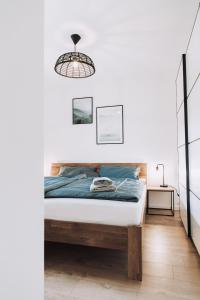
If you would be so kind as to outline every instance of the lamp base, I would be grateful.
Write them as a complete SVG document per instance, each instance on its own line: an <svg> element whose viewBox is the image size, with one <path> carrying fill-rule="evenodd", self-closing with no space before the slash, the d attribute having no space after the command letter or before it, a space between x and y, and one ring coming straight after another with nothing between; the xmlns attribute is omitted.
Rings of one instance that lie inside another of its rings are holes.
<svg viewBox="0 0 200 300"><path fill-rule="evenodd" d="M168 185L160 185L160 187L168 187Z"/></svg>

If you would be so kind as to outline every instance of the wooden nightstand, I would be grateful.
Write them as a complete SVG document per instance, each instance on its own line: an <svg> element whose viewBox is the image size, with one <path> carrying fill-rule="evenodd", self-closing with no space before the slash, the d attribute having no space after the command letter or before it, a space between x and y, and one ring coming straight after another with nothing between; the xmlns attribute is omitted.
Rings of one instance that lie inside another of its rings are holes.
<svg viewBox="0 0 200 300"><path fill-rule="evenodd" d="M154 186L148 186L147 189L147 201L146 214L153 215L154 215L154 213L149 213L149 209L154 210L168 210L172 212L169 214L157 214L155 213L155 215L173 216L174 216L174 194L175 188L174 188L171 186L166 187ZM171 207L169 209L157 208L149 208L149 193L151 192L167 192L171 194Z"/></svg>

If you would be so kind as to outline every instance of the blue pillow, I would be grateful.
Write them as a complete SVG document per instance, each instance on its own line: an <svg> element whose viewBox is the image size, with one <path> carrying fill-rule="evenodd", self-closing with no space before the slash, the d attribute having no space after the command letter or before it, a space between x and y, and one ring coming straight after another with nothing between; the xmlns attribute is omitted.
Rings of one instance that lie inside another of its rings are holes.
<svg viewBox="0 0 200 300"><path fill-rule="evenodd" d="M88 178L89 177L97 177L100 175L96 172L96 168L94 167L70 167L64 166L60 168L60 172L59 172L58 176L71 177L78 176L76 175L82 174L86 174Z"/></svg>
<svg viewBox="0 0 200 300"><path fill-rule="evenodd" d="M134 166L111 166L101 165L100 168L99 172L101 177L107 177L124 178L139 179L140 167Z"/></svg>

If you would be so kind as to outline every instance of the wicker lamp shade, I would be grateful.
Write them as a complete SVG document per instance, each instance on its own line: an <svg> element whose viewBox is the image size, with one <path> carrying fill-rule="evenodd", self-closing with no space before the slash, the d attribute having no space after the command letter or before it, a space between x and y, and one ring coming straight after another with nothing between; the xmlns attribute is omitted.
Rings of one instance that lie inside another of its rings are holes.
<svg viewBox="0 0 200 300"><path fill-rule="evenodd" d="M69 52L64 54L59 57L55 65L55 71L60 75L71 78L85 78L91 76L95 73L95 67L93 62L91 58L85 54L78 52L76 52L76 45L80 39L80 36L74 33L71 37L74 43L75 48L75 52Z"/></svg>
<svg viewBox="0 0 200 300"><path fill-rule="evenodd" d="M95 69L94 64L90 57L82 53L78 52L70 52L60 56L57 61L55 67L55 71L59 74L66 77L73 78L83 78L88 77L94 74L95 73Z"/></svg>

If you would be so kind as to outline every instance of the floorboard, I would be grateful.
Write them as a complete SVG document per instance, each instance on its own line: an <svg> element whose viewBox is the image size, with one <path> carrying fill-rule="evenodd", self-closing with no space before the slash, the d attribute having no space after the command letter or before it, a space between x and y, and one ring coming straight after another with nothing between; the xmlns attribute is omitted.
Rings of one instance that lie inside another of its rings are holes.
<svg viewBox="0 0 200 300"><path fill-rule="evenodd" d="M143 234L143 281L139 282L128 280L126 265L127 257L125 253L118 251L79 246L66 245L49 243L45 245L45 300L112 300L152 300L200 300L200 259L192 242L187 238L178 213L174 217L160 216L147 216Z"/></svg>

